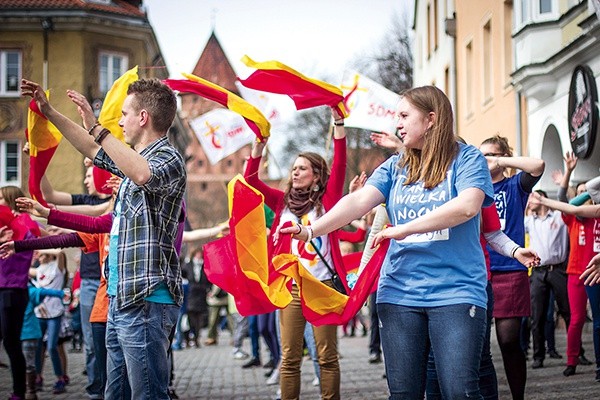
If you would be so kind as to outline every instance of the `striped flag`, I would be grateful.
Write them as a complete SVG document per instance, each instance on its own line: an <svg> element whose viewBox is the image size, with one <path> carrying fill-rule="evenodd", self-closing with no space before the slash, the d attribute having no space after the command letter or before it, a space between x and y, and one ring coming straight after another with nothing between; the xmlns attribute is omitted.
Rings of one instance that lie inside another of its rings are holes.
<svg viewBox="0 0 600 400"><path fill-rule="evenodd" d="M294 102L298 110L310 108L318 106L325 105L335 108L340 116L347 116L348 112L343 102L343 94L341 89L328 83L307 77L278 61L256 62L251 59L247 55L242 58L242 62L251 68L257 69L247 79L240 79L241 84L252 89L268 92L288 95Z"/></svg>
<svg viewBox="0 0 600 400"><path fill-rule="evenodd" d="M26 136L29 143L30 169L28 185L31 197L39 202L46 207L47 205L40 188L41 179L44 175L51 160L63 136L56 127L45 117L39 109L35 101L32 99L29 104L28 111ZM48 90L45 95L50 99L50 91Z"/></svg>

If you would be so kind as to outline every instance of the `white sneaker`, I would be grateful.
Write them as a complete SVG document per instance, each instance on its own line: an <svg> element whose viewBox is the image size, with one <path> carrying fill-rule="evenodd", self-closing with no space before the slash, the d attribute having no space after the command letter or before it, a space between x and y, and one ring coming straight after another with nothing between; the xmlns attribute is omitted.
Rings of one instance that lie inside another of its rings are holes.
<svg viewBox="0 0 600 400"><path fill-rule="evenodd" d="M318 377L315 377L312 382L313 387L314 386L318 386L320 385L320 381Z"/></svg>
<svg viewBox="0 0 600 400"><path fill-rule="evenodd" d="M275 368L272 373L266 381L266 385L270 386L271 385L275 385L279 383L279 379L280 375L279 370L278 368Z"/></svg>
<svg viewBox="0 0 600 400"><path fill-rule="evenodd" d="M249 356L248 354L241 350L237 350L233 355L233 358L237 360L240 360L248 358Z"/></svg>

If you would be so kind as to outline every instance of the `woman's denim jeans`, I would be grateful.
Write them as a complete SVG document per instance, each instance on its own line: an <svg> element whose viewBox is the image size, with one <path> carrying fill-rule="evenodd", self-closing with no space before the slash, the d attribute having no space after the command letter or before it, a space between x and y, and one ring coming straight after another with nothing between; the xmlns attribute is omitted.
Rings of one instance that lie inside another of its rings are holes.
<svg viewBox="0 0 600 400"><path fill-rule="evenodd" d="M450 399L482 399L479 389L479 367L486 326L486 309L468 304L462 304L427 308L402 306L382 303L377 305L380 322L380 330L387 377L391 400L400 399L423 399L425 390L428 357L430 349L435 353L435 364L443 397Z"/></svg>
<svg viewBox="0 0 600 400"><path fill-rule="evenodd" d="M58 350L58 340L61 327L62 315L58 317L49 319L38 319L42 333L42 337L47 332L47 349L51 359L55 376L62 378L63 374L62 366ZM39 339L37 352L36 355L36 369L38 374L42 374L42 360L44 348L43 343L43 339Z"/></svg>

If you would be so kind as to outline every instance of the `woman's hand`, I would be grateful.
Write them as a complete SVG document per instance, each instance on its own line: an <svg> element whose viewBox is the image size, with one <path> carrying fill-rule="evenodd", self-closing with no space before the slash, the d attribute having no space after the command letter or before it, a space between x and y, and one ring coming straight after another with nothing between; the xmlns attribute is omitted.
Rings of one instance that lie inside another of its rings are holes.
<svg viewBox="0 0 600 400"><path fill-rule="evenodd" d="M268 136L267 138L263 138L262 142L257 140L253 143L251 154L252 159L253 158L257 158L262 157L262 155L263 151L266 146L268 141Z"/></svg>
<svg viewBox="0 0 600 400"><path fill-rule="evenodd" d="M568 151L565 153L564 160L567 171L571 172L575 169L577 165L578 159L573 152Z"/></svg>
<svg viewBox="0 0 600 400"><path fill-rule="evenodd" d="M584 280L584 284L590 286L600 283L600 254L596 254L590 261L585 271L581 274L579 279Z"/></svg>
<svg viewBox="0 0 600 400"><path fill-rule="evenodd" d="M402 143L400 139L394 135L388 133L382 132L381 133L375 132L371 132L370 137L373 143L378 144L376 145L392 150L397 151L402 147Z"/></svg>
<svg viewBox="0 0 600 400"><path fill-rule="evenodd" d="M367 174L363 171L358 175L357 175L350 181L349 186L349 193L351 193L361 188L365 185L367 178Z"/></svg>
<svg viewBox="0 0 600 400"><path fill-rule="evenodd" d="M544 197L538 193L536 192L532 192L529 196L528 200L528 204L531 206L537 206L544 205Z"/></svg>
<svg viewBox="0 0 600 400"><path fill-rule="evenodd" d="M376 235L373 240L372 248L376 247L382 242L387 239L402 240L411 234L406 230L405 225L397 225L399 226L389 227L384 229Z"/></svg>
<svg viewBox="0 0 600 400"><path fill-rule="evenodd" d="M40 203L35 200L25 197L20 197L16 199L16 205L19 211L28 213L35 216L46 218L49 216L50 209L41 205Z"/></svg>
<svg viewBox="0 0 600 400"><path fill-rule="evenodd" d="M13 235L13 231L7 226L4 226L0 227L0 243L3 243L12 240Z"/></svg>
<svg viewBox="0 0 600 400"><path fill-rule="evenodd" d="M295 224L288 227L282 228L278 228L275 232L273 236L274 243L277 244L281 235L286 234L291 234L293 238L306 242L309 238L308 228L303 225L299 224Z"/></svg>
<svg viewBox="0 0 600 400"><path fill-rule="evenodd" d="M536 252L528 248L523 248L521 247L515 251L514 258L522 264L528 268L536 267L540 265L540 258Z"/></svg>
<svg viewBox="0 0 600 400"><path fill-rule="evenodd" d="M67 90L67 95L73 103L77 105L78 111L82 119L84 128L88 131L97 121L96 117L90 104L86 98L80 93L74 90Z"/></svg>
<svg viewBox="0 0 600 400"><path fill-rule="evenodd" d="M10 241L5 243L0 246L0 257L1 259L5 259L9 257L15 253L14 248L14 241Z"/></svg>

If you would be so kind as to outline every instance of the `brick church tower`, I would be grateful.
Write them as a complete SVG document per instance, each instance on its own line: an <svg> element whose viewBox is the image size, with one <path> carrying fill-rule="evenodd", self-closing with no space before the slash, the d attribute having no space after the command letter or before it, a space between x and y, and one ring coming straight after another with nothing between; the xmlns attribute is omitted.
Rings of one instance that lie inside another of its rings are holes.
<svg viewBox="0 0 600 400"><path fill-rule="evenodd" d="M193 229L213 226L228 219L227 184L237 173L243 173L243 166L245 159L250 153L251 145L247 145L214 165L210 164L202 147L190 125L190 121L207 112L222 106L210 100L205 99L198 95L190 93L180 93L181 101L181 110L180 115L191 139L185 153L188 176L187 187L187 207L189 223ZM235 84L237 77L214 32L213 31L192 73L239 95Z"/></svg>

